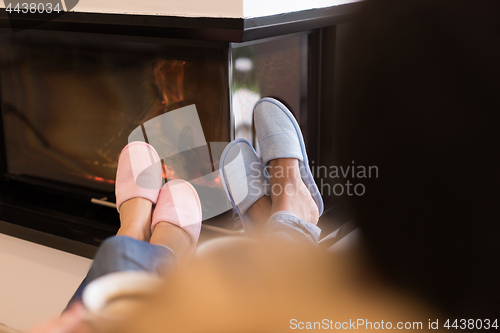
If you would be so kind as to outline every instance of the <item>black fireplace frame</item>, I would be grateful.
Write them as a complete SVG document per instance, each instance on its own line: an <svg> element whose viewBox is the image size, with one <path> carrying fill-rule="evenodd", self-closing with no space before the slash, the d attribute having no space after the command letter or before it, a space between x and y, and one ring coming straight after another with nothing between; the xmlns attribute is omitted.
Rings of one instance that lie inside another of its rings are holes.
<svg viewBox="0 0 500 333"><path fill-rule="evenodd" d="M349 21L353 13L358 10L359 4L354 3L323 9L316 9L293 13L248 19L214 18L190 18L84 13L67 13L56 19L20 33L35 36L76 36L98 38L105 40L157 43L204 47L228 50L225 54L226 62L230 64L231 44L296 33L309 33L308 76L301 85L307 88L308 100L307 109L318 111L304 113L299 121L305 132L310 158L318 163L329 162L321 152L327 148L330 139L327 124L331 122L334 103L331 92L334 87L334 70L336 25ZM94 256L97 247L103 240L116 232L118 223L112 224L96 221L86 215L97 215L111 209L90 204L90 198L109 197L113 194L76 186L69 187L60 183L28 177L14 176L7 173L3 117L0 118L0 232L6 234L90 258ZM3 34L10 33L9 24L5 9L0 9L0 42ZM35 20L44 20L39 17L16 23L20 25L32 26ZM229 84L231 69L226 67L224 80ZM70 214L71 209L77 210L81 214ZM112 218L119 218L116 212Z"/></svg>
<svg viewBox="0 0 500 333"><path fill-rule="evenodd" d="M16 26L29 28L37 22L44 23L36 27L37 30L44 30L94 33L133 36L143 36L203 41L236 42L244 42L303 31L322 28L349 21L353 14L358 11L360 6L360 2L354 2L341 5L262 17L248 18L214 18L202 17L198 18L167 16L90 13L69 12L60 17L46 22L51 17L47 14L27 15L23 18L16 19ZM10 27L9 19L5 8L0 8L0 27Z"/></svg>

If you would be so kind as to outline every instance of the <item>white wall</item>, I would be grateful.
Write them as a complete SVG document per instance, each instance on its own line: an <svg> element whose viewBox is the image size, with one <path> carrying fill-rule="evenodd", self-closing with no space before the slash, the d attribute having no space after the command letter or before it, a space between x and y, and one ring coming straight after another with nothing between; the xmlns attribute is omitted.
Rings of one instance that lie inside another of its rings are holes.
<svg viewBox="0 0 500 333"><path fill-rule="evenodd" d="M116 13L138 14L159 15L197 17L242 17L243 9L243 4L242 0L213 0L209 1L205 0L143 0L139 1L135 0L80 0L74 10L79 12Z"/></svg>
<svg viewBox="0 0 500 333"><path fill-rule="evenodd" d="M210 17L245 18L265 16L317 8L321 8L360 1L358 0L246 0L143 0L139 1L135 0L81 0L73 10L79 12L104 13L138 14L149 15L159 15L193 17ZM0 0L0 7L5 7L4 2Z"/></svg>
<svg viewBox="0 0 500 333"><path fill-rule="evenodd" d="M309 1L301 0L243 0L243 17L247 18L274 15L283 13L299 11L318 8L322 8L360 1L361 0L307 0Z"/></svg>
<svg viewBox="0 0 500 333"><path fill-rule="evenodd" d="M22 331L42 320L59 315L78 286L85 276L91 264L91 260L5 235L0 234L0 322L12 328Z"/></svg>

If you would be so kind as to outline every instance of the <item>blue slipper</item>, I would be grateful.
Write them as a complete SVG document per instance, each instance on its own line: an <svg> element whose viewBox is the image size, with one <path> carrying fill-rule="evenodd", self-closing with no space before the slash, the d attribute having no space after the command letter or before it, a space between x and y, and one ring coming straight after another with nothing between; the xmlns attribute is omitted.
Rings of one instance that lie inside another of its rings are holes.
<svg viewBox="0 0 500 333"><path fill-rule="evenodd" d="M290 111L280 102L272 98L267 97L261 99L256 105L254 109L254 120L258 141L262 154L264 165L268 165L269 161L280 158L297 158L299 162L299 167L302 180L311 193L312 197L318 206L319 216L321 216L324 208L323 201L313 177L309 166L308 159L302 134L299 125Z"/></svg>
<svg viewBox="0 0 500 333"><path fill-rule="evenodd" d="M257 155L254 149L249 142L243 139L237 139L228 144L221 155L220 162L220 170L221 180L229 200L241 219L245 232L249 233L253 233L255 228L245 215L246 211L259 199L265 195L270 195L269 184L269 175Z"/></svg>

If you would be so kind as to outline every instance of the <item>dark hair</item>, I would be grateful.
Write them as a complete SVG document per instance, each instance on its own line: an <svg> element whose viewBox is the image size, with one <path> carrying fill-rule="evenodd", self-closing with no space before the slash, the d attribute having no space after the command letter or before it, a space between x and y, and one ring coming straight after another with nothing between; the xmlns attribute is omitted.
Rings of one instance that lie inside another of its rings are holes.
<svg viewBox="0 0 500 333"><path fill-rule="evenodd" d="M469 1L431 0L368 0L352 27L343 58L335 126L339 165L377 165L380 177L366 180L366 195L352 198L352 206L365 239L367 252L387 278L427 297L448 314L463 315L467 318L496 318L499 312L500 196L500 127L498 115L500 108L500 2L483 0Z"/></svg>

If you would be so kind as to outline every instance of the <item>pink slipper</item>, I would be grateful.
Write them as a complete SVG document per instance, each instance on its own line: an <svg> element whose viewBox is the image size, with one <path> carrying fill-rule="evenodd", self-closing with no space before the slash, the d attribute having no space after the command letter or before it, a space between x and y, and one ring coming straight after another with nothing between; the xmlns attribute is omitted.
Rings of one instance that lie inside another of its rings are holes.
<svg viewBox="0 0 500 333"><path fill-rule="evenodd" d="M152 201L154 205L157 202L160 189L162 185L162 174L161 161L157 152L152 146L144 142L135 141L128 144L122 151L119 158L115 185L116 201L116 206L119 213L120 207L126 200L139 197Z"/></svg>
<svg viewBox="0 0 500 333"><path fill-rule="evenodd" d="M151 231L153 232L156 225L160 222L168 222L181 228L187 232L192 239L191 254L194 250L198 241L200 233L202 220L202 213L200 200L196 190L189 182L180 179L176 179L168 182L163 186L160 192L158 202L153 213L152 220Z"/></svg>

